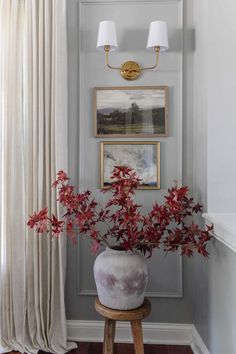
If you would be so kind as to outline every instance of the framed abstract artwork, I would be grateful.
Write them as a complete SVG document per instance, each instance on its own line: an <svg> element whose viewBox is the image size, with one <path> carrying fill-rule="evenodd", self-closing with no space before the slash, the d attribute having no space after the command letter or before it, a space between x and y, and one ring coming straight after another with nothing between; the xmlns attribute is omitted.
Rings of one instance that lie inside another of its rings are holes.
<svg viewBox="0 0 236 354"><path fill-rule="evenodd" d="M167 136L168 106L168 86L150 86L140 87L98 87L94 88L94 123L95 137L160 137Z"/></svg>
<svg viewBox="0 0 236 354"><path fill-rule="evenodd" d="M110 186L111 182L110 177L115 165L123 165L134 169L142 180L139 189L160 189L160 142L154 141L132 141L127 142L121 141L100 142L101 150L101 188L106 188Z"/></svg>

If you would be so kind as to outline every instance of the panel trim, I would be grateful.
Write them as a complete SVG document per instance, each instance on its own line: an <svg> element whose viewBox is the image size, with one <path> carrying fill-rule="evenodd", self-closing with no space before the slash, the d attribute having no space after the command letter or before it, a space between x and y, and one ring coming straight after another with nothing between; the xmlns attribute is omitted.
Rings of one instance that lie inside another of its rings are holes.
<svg viewBox="0 0 236 354"><path fill-rule="evenodd" d="M179 145L178 148L178 173L179 179L178 183L182 185L183 165L183 48L184 36L183 32L184 24L184 11L183 0L180 0L179 11L179 27L180 25L182 30L181 37L181 50L178 56L179 66L178 64L179 70L179 84L178 91L179 95L178 100L178 105L179 109L178 116L178 130L179 128L178 135L179 139L178 140Z"/></svg>
<svg viewBox="0 0 236 354"><path fill-rule="evenodd" d="M179 255L178 262L178 287L177 291L173 292L160 292L150 291L146 292L146 296L148 297L155 298L182 298L183 296L183 258L180 253Z"/></svg>
<svg viewBox="0 0 236 354"><path fill-rule="evenodd" d="M193 324L158 323L143 322L142 327L143 327L144 343L153 344L176 345L190 345L194 354L210 354L207 348L195 327ZM103 342L104 321L85 321L67 320L67 336L69 341L84 342ZM133 343L130 328L130 324L127 322L117 322L115 342L120 343Z"/></svg>
<svg viewBox="0 0 236 354"><path fill-rule="evenodd" d="M169 292L161 291L163 292L153 291L149 291L145 293L145 296L152 298L182 298L183 296L183 258L180 254L179 256L178 263L178 287L177 291ZM84 296L97 296L97 292L96 290L84 289L81 288L81 283L82 282L78 281L78 294ZM79 267L79 279L81 279L81 275L82 265L80 262Z"/></svg>
<svg viewBox="0 0 236 354"><path fill-rule="evenodd" d="M157 2L165 5L165 4L169 5L171 3L178 3L178 2L182 3L182 0L106 0L80 0L80 3L84 5L91 5L98 4L107 5L111 4L112 5L115 3L129 5L135 3L138 5L149 4L157 3Z"/></svg>
<svg viewBox="0 0 236 354"><path fill-rule="evenodd" d="M178 125L177 129L178 145L178 152L177 156L178 162L177 176L179 185L182 185L182 127L183 123L182 119L183 103L183 0L106 0L79 0L79 18L80 26L79 40L80 44L79 67L79 73L82 72L84 62L83 55L83 39L81 25L82 11L82 7L85 6L94 4L98 5L111 4L111 5L118 4L133 4L137 5L144 4L155 4L159 3L168 5L173 4L178 4L179 8L178 25L182 29L181 42L181 49L178 55L178 95L177 99L178 109ZM85 163L85 156L83 147L84 145L84 125L82 117L82 109L80 103L86 101L87 98L84 92L82 80L80 80L79 85L80 92L78 100L79 100L79 181L83 181L83 167ZM178 289L174 292L148 292L146 296L158 298L183 298L183 283L182 276L183 271L182 258L183 257L179 256ZM78 281L77 287L78 295L92 296L96 296L97 294L95 290L83 289L81 285L81 280L82 264L80 255L81 243L79 240L78 245ZM79 183L79 189L80 191L84 190L84 185Z"/></svg>
<svg viewBox="0 0 236 354"><path fill-rule="evenodd" d="M79 0L79 20L80 24L79 39L80 44L79 67L79 73L81 73L84 66L84 61L81 59L83 51L83 40L81 24L82 7L90 4L103 5L108 4L106 5L112 4L113 5L118 3L125 4L154 4L158 3L167 4L173 3L174 4L179 3L179 11L178 22L179 26L182 30L181 37L181 49L178 55L178 71L179 75L178 98L178 154L177 158L178 160L178 167L177 176L179 185L182 185L182 149L183 151L182 135L183 117L182 119L183 111L183 28L184 24L183 20L184 10L183 0L149 0L145 1L139 0L106 0ZM81 105L79 104L79 166L84 166L84 160L83 145L84 139L82 119L80 119L82 115ZM79 98L79 102L82 102L86 100L85 96L81 97L82 93L84 96L84 91L82 85L82 80L80 80L79 87L80 91ZM79 181L83 181L82 174L83 168L79 168ZM79 187L80 192L84 190L84 185L81 183Z"/></svg>

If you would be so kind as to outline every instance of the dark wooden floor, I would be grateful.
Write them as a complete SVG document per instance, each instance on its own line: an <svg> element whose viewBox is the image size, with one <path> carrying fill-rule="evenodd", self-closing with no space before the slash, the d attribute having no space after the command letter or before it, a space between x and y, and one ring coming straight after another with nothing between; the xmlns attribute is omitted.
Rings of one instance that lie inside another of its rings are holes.
<svg viewBox="0 0 236 354"><path fill-rule="evenodd" d="M145 354L193 354L191 348L188 346L178 346L152 345L149 344L145 345ZM102 354L102 343L80 343L78 349L73 350L71 353L76 354ZM132 344L120 344L120 343L114 345L114 354L134 354L134 349Z"/></svg>
<svg viewBox="0 0 236 354"><path fill-rule="evenodd" d="M145 346L145 354L194 354L189 346L182 346L160 345L154 345L148 344L146 345ZM71 351L70 354L102 354L102 343L79 343L78 348ZM114 345L114 354L134 354L134 349L132 344L120 344L120 343ZM20 353L14 352L8 353L10 354L18 354ZM40 354L44 354L46 353L40 352Z"/></svg>

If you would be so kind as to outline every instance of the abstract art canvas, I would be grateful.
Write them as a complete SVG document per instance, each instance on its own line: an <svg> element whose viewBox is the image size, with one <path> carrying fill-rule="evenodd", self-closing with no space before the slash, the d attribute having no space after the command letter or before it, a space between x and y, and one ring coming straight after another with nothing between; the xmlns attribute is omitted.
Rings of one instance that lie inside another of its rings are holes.
<svg viewBox="0 0 236 354"><path fill-rule="evenodd" d="M101 142L101 188L107 188L111 183L110 177L115 165L123 165L134 169L142 180L139 189L160 189L160 142L142 142L138 141L126 142L119 142Z"/></svg>

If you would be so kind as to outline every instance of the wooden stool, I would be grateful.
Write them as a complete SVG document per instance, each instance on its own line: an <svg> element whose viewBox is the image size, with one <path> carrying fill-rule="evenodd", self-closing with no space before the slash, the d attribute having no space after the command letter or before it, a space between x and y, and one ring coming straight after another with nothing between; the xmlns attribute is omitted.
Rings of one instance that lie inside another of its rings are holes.
<svg viewBox="0 0 236 354"><path fill-rule="evenodd" d="M141 320L145 318L150 313L151 309L151 305L149 301L145 298L143 305L136 309L132 310L123 311L111 309L101 304L97 297L95 301L95 310L105 318L104 340L103 347L103 354L113 354L113 346L114 342L115 334L116 321L131 321L131 326L134 344L135 350L135 354L144 354L143 338L142 329L142 325Z"/></svg>

